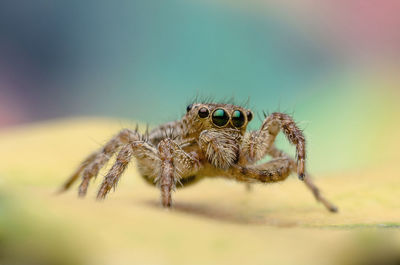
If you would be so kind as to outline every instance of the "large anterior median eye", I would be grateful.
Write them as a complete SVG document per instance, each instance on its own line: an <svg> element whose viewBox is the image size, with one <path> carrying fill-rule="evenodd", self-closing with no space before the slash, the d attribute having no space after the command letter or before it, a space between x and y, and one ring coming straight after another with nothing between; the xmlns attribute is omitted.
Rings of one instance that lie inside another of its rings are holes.
<svg viewBox="0 0 400 265"><path fill-rule="evenodd" d="M237 110L235 110L232 114L232 123L235 127L239 128L242 127L245 122L245 118L243 113L241 111Z"/></svg>
<svg viewBox="0 0 400 265"><path fill-rule="evenodd" d="M217 109L213 112L212 116L212 120L215 125L219 126L223 126L227 124L229 120L229 117L225 110L221 109Z"/></svg>

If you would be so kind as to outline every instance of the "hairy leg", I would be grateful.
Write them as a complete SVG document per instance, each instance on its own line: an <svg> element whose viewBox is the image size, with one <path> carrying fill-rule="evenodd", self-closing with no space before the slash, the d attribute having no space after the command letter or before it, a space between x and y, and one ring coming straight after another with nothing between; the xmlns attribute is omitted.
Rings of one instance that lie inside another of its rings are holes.
<svg viewBox="0 0 400 265"><path fill-rule="evenodd" d="M104 199L111 189L111 188L115 188L123 173L127 167L130 161L133 157L137 158L138 165L140 165L140 169L155 175L159 167L159 158L155 147L149 143L145 140L138 140L127 144L122 148L118 155L114 164L110 170L105 177L101 185L97 195L97 199Z"/></svg>
<svg viewBox="0 0 400 265"><path fill-rule="evenodd" d="M136 131L132 131L128 129L124 129L106 143L106 145L98 151L94 152L85 159L74 173L65 183L61 188L60 192L67 190L79 177L82 173L82 182L79 188L79 195L83 197L86 193L89 183L90 179L97 176L100 170L109 160L113 155L123 144L140 139L140 134Z"/></svg>
<svg viewBox="0 0 400 265"><path fill-rule="evenodd" d="M97 196L98 199L104 199L106 195L111 189L111 188L116 186L121 176L125 170L131 159L132 158L133 150L132 144L126 144L121 150L118 155L116 161L110 170L107 174L102 183L98 193Z"/></svg>
<svg viewBox="0 0 400 265"><path fill-rule="evenodd" d="M257 182L268 183L282 181L286 179L291 173L296 168L293 168L294 161L290 158L286 157L283 158L281 157L260 165L242 166L237 165L233 167L232 176L237 180L243 182L249 183L257 181ZM324 205L329 211L333 212L337 212L337 207L332 204L321 195L318 189L307 175L304 180L307 187L311 189L316 199Z"/></svg>
<svg viewBox="0 0 400 265"><path fill-rule="evenodd" d="M305 139L303 134L294 121L289 115L281 113L271 113L264 121L260 129L256 131L249 132L244 137L242 145L242 150L243 156L241 156L240 164L243 165L250 163L254 163L264 157L272 146L278 133L282 130L291 144L295 145L297 157L297 171L299 179L303 180L305 175L305 161L306 157L305 144Z"/></svg>
<svg viewBox="0 0 400 265"><path fill-rule="evenodd" d="M60 188L59 192L63 192L69 189L72 185L80 176L83 170L91 163L94 161L98 153L97 152L88 156L79 166L75 171Z"/></svg>
<svg viewBox="0 0 400 265"><path fill-rule="evenodd" d="M258 165L252 165L248 166L234 165L226 177L232 177L237 180L243 182L250 183L259 182L266 183L270 183L282 181L286 179L290 174L292 170L290 159L286 158L277 158L271 161Z"/></svg>
<svg viewBox="0 0 400 265"><path fill-rule="evenodd" d="M311 190L316 200L324 205L329 211L333 212L337 212L338 208L328 200L322 195L319 189L313 182L311 177L307 174L304 179L304 182L307 187L307 188ZM269 150L268 154L272 156L274 158L282 157L286 157L288 158L291 165L291 169L292 167L295 172L297 167L296 162L291 158L284 152L278 149L274 146Z"/></svg>
<svg viewBox="0 0 400 265"><path fill-rule="evenodd" d="M172 199L171 195L176 186L176 184L179 180L180 176L190 174L195 174L199 167L200 166L199 161L195 154L190 153L186 153L178 144L171 139L167 138L160 141L158 145L158 149L161 162L161 165L159 177L157 178L157 182L160 188L161 192L161 202L164 207L171 207L172 203Z"/></svg>

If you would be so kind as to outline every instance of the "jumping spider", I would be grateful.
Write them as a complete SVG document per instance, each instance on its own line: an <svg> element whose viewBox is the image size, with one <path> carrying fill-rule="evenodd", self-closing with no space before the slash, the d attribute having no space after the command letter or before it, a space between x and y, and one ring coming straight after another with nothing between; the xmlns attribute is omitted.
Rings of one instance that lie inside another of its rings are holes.
<svg viewBox="0 0 400 265"><path fill-rule="evenodd" d="M247 183L256 182L267 183L283 181L293 172L297 172L298 176L312 192L317 201L321 202L330 212L336 212L337 208L322 196L309 177L305 176L305 163L306 155L304 135L290 116L282 113L273 113L265 118L259 130L246 132L246 127L253 117L252 111L238 106L229 104L199 103L187 105L187 111L181 120L164 124L143 135L136 130L124 129L115 136L101 149L87 157L75 172L62 187L62 191L67 190L82 174L82 181L79 188L79 196L85 196L90 180L98 175L99 171L119 149L116 161L104 179L97 195L97 199L104 199L110 190L116 186L121 176L132 158L136 158L139 172L146 181L159 187L161 191L161 202L164 207L171 207L172 203L171 193L177 187L182 187L196 182L205 177L222 177ZM275 147L274 142L277 135L282 130L290 143L296 147L296 161ZM267 155L271 156L273 160L260 164L256 164Z"/></svg>

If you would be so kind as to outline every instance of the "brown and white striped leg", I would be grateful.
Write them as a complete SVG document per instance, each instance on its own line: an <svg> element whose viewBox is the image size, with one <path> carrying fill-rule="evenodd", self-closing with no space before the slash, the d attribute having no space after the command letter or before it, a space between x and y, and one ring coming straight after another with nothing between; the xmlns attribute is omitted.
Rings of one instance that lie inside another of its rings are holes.
<svg viewBox="0 0 400 265"><path fill-rule="evenodd" d="M118 154L116 161L107 174L104 179L97 194L97 199L104 199L109 192L110 192L111 188L115 188L117 184L128 165L133 156L136 158L139 165L143 171L150 175L155 174L159 169L160 160L158 154L157 149L151 144L145 140L140 140L132 142L125 145Z"/></svg>
<svg viewBox="0 0 400 265"><path fill-rule="evenodd" d="M233 166L227 177L232 177L237 180L243 182L250 183L259 182L266 183L270 183L282 181L286 179L290 174L292 170L291 164L289 158L278 158L259 165L243 166L237 165Z"/></svg>
<svg viewBox="0 0 400 265"><path fill-rule="evenodd" d="M308 189L310 189L314 196L317 201L321 203L331 212L337 212L338 208L332 203L324 197L321 193L319 189L313 182L311 177L307 174L304 179L304 184L306 185ZM269 151L268 154L272 156L273 158L284 157L288 157L294 171L295 171L297 166L295 161L291 158L289 158L289 155L273 146Z"/></svg>
<svg viewBox="0 0 400 265"><path fill-rule="evenodd" d="M240 164L253 163L263 158L267 153L273 144L278 133L282 130L285 135L291 144L295 145L297 157L297 172L299 179L303 180L305 175L305 162L306 156L305 143L305 139L303 134L294 121L289 115L282 113L272 113L271 115L267 116L259 130L247 133L244 137L242 145L242 149L245 155L242 157L247 161L240 161Z"/></svg>
<svg viewBox="0 0 400 265"><path fill-rule="evenodd" d="M118 181L125 170L130 161L132 157L133 151L132 145L130 144L126 144L121 150L118 155L116 159L116 161L110 170L107 174L102 183L98 193L97 196L98 199L104 199L107 194L111 189L113 187L115 187L118 182Z"/></svg>
<svg viewBox="0 0 400 265"><path fill-rule="evenodd" d="M158 145L158 149L161 162L160 174L157 180L159 186L161 191L161 202L164 207L172 207L172 191L175 190L176 184L179 180L181 175L186 175L192 173L194 174L199 168L199 162L197 158L192 154L187 153L176 143L172 139L167 138L162 140Z"/></svg>
<svg viewBox="0 0 400 265"><path fill-rule="evenodd" d="M79 188L79 196L83 196L86 194L90 179L97 176L100 170L109 160L113 155L122 145L127 143L130 141L134 141L140 139L140 134L136 131L132 131L128 129L124 129L110 140L106 144L102 149L90 155L79 167L74 173L66 182L61 188L61 192L67 190L79 177L82 173L82 182Z"/></svg>

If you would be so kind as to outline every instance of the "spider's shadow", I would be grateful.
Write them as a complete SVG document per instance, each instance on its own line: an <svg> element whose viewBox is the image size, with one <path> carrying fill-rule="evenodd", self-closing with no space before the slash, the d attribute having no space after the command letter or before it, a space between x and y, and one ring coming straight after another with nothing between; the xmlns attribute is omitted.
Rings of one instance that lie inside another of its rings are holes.
<svg viewBox="0 0 400 265"><path fill-rule="evenodd" d="M209 219L225 222L237 224L269 225L279 227L293 227L299 225L294 222L285 221L281 220L271 219L262 215L257 215L249 213L238 212L233 209L225 208L204 204L200 204L180 202L176 202L170 210L172 212L187 214ZM161 208L159 201L148 200L143 202L144 204L152 207Z"/></svg>

